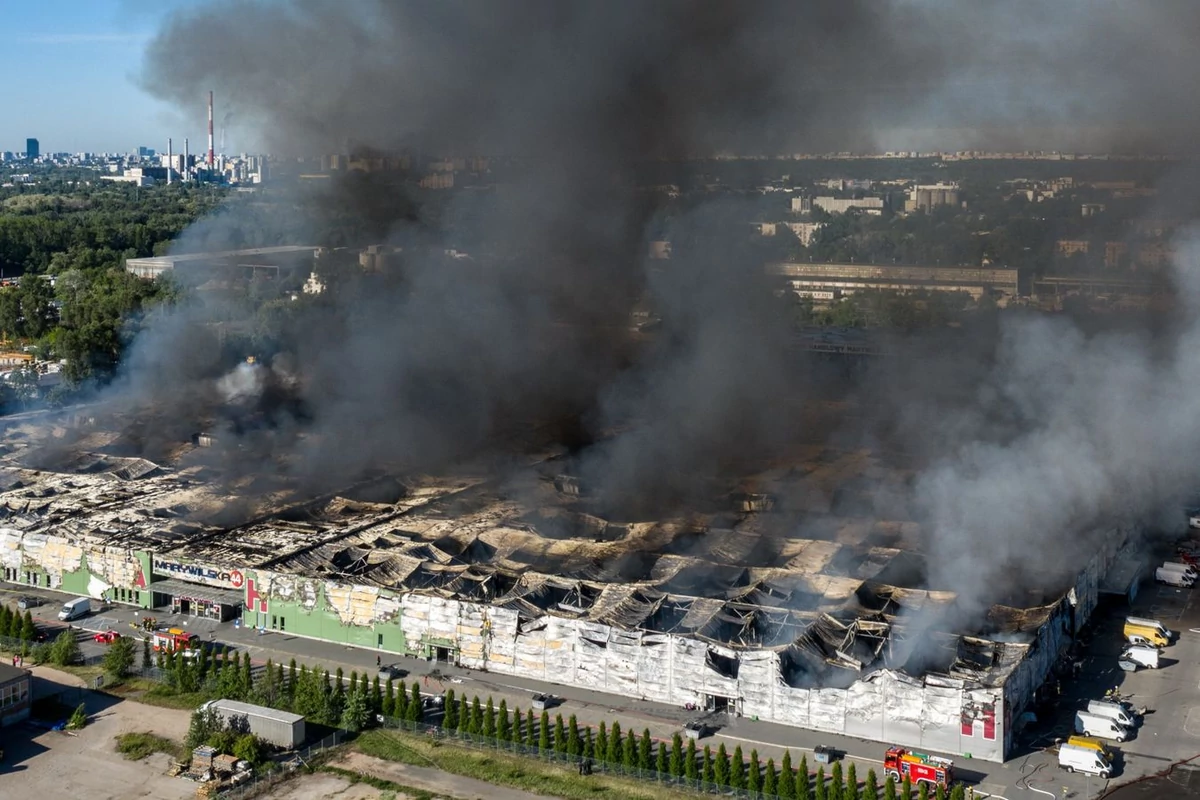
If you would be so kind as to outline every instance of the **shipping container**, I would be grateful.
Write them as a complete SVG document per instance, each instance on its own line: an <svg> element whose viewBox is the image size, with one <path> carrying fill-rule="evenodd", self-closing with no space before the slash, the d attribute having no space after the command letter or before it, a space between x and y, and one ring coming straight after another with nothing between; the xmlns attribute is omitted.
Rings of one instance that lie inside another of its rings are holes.
<svg viewBox="0 0 1200 800"><path fill-rule="evenodd" d="M264 741L286 749L295 749L306 739L305 721L303 716L266 707L230 700L221 699L208 702L201 706L201 711L212 707L227 725L232 718L241 716L246 718L250 731Z"/></svg>

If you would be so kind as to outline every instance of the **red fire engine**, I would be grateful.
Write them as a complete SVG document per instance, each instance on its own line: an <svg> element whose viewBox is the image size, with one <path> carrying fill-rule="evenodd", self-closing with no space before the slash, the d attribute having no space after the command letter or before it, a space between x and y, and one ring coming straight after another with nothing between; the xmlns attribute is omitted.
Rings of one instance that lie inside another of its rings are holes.
<svg viewBox="0 0 1200 800"><path fill-rule="evenodd" d="M189 649L199 645L199 638L197 634L187 632L178 628L162 628L154 631L152 635L152 647L157 652L171 652Z"/></svg>
<svg viewBox="0 0 1200 800"><path fill-rule="evenodd" d="M906 775L914 785L923 782L936 785L949 786L953 780L953 763L950 759L909 751L903 748L893 747L886 752L884 762L885 773L899 783Z"/></svg>

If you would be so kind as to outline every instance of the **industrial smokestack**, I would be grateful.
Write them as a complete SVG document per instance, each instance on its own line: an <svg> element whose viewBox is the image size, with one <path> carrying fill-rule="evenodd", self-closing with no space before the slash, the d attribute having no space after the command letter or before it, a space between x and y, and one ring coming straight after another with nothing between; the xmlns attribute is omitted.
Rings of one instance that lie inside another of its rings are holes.
<svg viewBox="0 0 1200 800"><path fill-rule="evenodd" d="M171 137L168 140L167 165L167 172L166 181L169 186L172 182L173 154L173 143Z"/></svg>
<svg viewBox="0 0 1200 800"><path fill-rule="evenodd" d="M210 89L209 95L208 108L208 140L207 163L209 170L212 170L214 165L214 126L213 122L214 116L213 97L213 93Z"/></svg>

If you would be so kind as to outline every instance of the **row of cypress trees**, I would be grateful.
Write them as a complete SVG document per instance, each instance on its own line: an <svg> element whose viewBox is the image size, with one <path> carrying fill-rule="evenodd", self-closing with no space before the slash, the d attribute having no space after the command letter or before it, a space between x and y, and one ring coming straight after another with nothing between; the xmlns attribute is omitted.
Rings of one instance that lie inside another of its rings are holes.
<svg viewBox="0 0 1200 800"><path fill-rule="evenodd" d="M441 727L449 732L521 746L526 749L618 766L625 772L659 780L674 779L707 788L743 789L755 796L785 800L879 800L935 800L963 800L963 786L930 788L922 783L915 792L906 777L899 785L889 777L881 787L874 769L868 771L865 781L860 783L853 762L843 770L841 762L834 762L827 776L823 765L813 774L809 772L807 758L802 756L798 770L793 768L790 752L785 751L778 769L773 758L763 763L754 749L747 760L740 744L730 753L723 742L714 751L709 744L698 750L695 740L675 734L670 742L653 739L647 727L638 735L633 729L623 730L619 722L602 723L595 729L579 723L575 715L550 717L549 712L515 708L510 712L503 698L497 706L491 698L457 696L452 688L446 694Z"/></svg>

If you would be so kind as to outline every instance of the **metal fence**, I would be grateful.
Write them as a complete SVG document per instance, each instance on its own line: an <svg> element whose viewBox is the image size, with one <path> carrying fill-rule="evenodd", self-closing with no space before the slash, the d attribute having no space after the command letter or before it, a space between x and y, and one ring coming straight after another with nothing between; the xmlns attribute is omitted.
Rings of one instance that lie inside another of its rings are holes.
<svg viewBox="0 0 1200 800"><path fill-rule="evenodd" d="M480 750L500 751L579 768L584 760L583 756L566 754L552 747L543 749L537 746L501 740L497 738L446 729L434 724L412 722L396 718L377 718L381 727L423 734L435 740L442 740ZM773 794L769 795L760 791L754 792L699 779L694 780L651 769L641 769L591 758L590 765L592 774L605 774L658 783L674 788L747 800L792 800ZM860 783L860 797L864 800L876 800L869 797ZM654 746L661 747L670 745L660 740ZM858 775L860 782L866 775ZM930 799L935 794L930 790ZM882 794L882 784L878 786Z"/></svg>
<svg viewBox="0 0 1200 800"><path fill-rule="evenodd" d="M299 768L308 764L317 754L344 743L352 734L340 730L301 751L288 761L281 763L274 763L268 770L258 773L248 782L229 788L215 795L220 800L244 800L272 787L289 777Z"/></svg>

